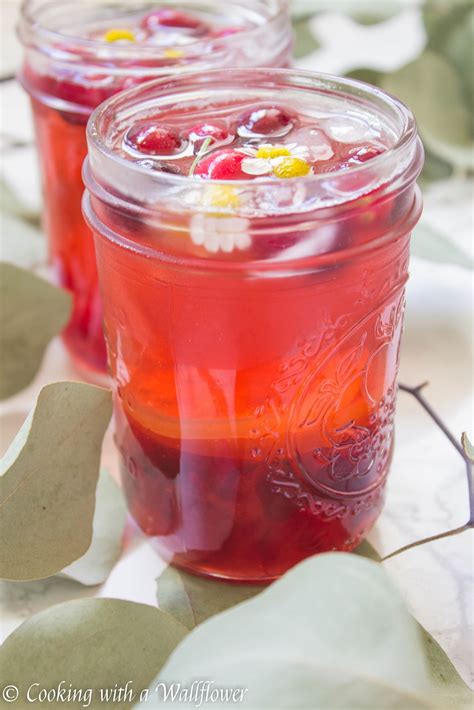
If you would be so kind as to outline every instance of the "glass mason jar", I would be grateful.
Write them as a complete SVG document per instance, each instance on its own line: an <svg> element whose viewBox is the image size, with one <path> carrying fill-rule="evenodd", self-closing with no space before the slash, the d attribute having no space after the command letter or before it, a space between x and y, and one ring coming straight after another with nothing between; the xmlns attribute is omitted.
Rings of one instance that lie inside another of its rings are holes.
<svg viewBox="0 0 474 710"><path fill-rule="evenodd" d="M151 83L113 98L95 112L88 128L89 158L85 165L84 213L95 237L111 371L114 381L116 440L121 455L123 484L132 516L167 559L190 572L230 579L261 582L274 579L308 555L331 550L352 550L365 537L381 511L392 452L397 382L411 231L422 210L416 182L424 157L412 114L404 105L369 84L306 72L256 69L196 74ZM372 125L385 127L393 138L387 151L350 170L339 169L287 180L206 180L147 169L125 157L116 135L146 115L186 118L209 107L221 116L223 106L276 101L297 111L300 106L342 133L349 115L364 115Z"/></svg>
<svg viewBox="0 0 474 710"><path fill-rule="evenodd" d="M26 53L19 79L31 98L38 146L45 204L44 215L54 276L58 284L72 291L74 298L74 312L63 336L67 347L80 366L92 372L106 372L106 354L102 328L102 310L98 290L93 241L80 213L83 188L81 169L87 152L85 129L90 114L101 102L119 91L160 76L175 76L190 68L205 72L213 67L288 66L291 60L292 32L285 0L234 0L223 8L220 0L182 0L178 3L167 0L160 2L161 13L179 6L180 16L199 18L205 25L181 28L171 21L166 47L127 41L105 41L103 33L111 28L135 27L147 12L157 8L155 0L25 0L18 31Z"/></svg>

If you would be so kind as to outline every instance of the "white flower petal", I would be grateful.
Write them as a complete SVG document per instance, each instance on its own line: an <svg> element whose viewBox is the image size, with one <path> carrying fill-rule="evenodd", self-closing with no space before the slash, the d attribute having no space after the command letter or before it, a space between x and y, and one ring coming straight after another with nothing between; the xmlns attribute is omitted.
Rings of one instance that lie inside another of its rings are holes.
<svg viewBox="0 0 474 710"><path fill-rule="evenodd" d="M246 173L252 175L264 175L272 172L271 162L265 159L257 158L245 158L241 164L242 170Z"/></svg>
<svg viewBox="0 0 474 710"><path fill-rule="evenodd" d="M207 223L208 221L205 216L206 215L199 214L192 216L190 227L190 233L192 242L197 245L203 245L205 240L207 228Z"/></svg>
<svg viewBox="0 0 474 710"><path fill-rule="evenodd" d="M310 150L305 146L295 146L295 147L291 152L293 157L297 157L302 159L307 160L310 158Z"/></svg>
<svg viewBox="0 0 474 710"><path fill-rule="evenodd" d="M211 231L206 234L204 245L207 250L212 253L217 253L220 247L221 235L215 231Z"/></svg>
<svg viewBox="0 0 474 710"><path fill-rule="evenodd" d="M222 234L220 237L220 246L223 252L227 253L231 253L234 248L234 237L232 233Z"/></svg>
<svg viewBox="0 0 474 710"><path fill-rule="evenodd" d="M251 238L247 231L235 235L235 240L234 238L235 245L239 250L243 250L251 246Z"/></svg>

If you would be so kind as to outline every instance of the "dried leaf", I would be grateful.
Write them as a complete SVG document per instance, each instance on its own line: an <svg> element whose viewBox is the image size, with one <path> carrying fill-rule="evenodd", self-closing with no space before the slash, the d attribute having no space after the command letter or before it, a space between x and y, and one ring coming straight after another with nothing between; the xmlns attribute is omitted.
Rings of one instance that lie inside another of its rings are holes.
<svg viewBox="0 0 474 710"><path fill-rule="evenodd" d="M150 695L155 692L157 682L169 683L178 679L183 686L189 686L194 678L211 678L216 687L248 688L241 706L248 708L349 708L427 708L433 706L429 700L430 680L423 646L417 626L380 564L349 554L331 553L309 558L254 598L212 618L195 628L176 650L151 687ZM178 708L187 705L178 701L161 703L159 707ZM225 708L226 703L204 703L202 707Z"/></svg>
<svg viewBox="0 0 474 710"><path fill-rule="evenodd" d="M44 280L29 272L7 263L0 263L0 332L2 355L0 359L0 400L11 396L25 387L32 381L40 366L47 345L53 336L60 332L68 320L71 308L71 296L66 292L54 287Z"/></svg>
<svg viewBox="0 0 474 710"><path fill-rule="evenodd" d="M440 706L444 710L472 710L474 697L472 692L461 678L453 665L447 655L436 641L424 628L420 626L420 633L422 637L429 666L430 673L434 690Z"/></svg>
<svg viewBox="0 0 474 710"><path fill-rule="evenodd" d="M25 422L1 462L0 493L0 536L2 543L0 554L0 577L9 580L29 580L43 578L53 575L85 554L91 543L96 490L102 440L111 416L111 396L110 391L80 383L55 383L41 389L35 408Z"/></svg>
<svg viewBox="0 0 474 710"><path fill-rule="evenodd" d="M127 513L127 509L122 491L106 471L101 471L96 491L96 503L93 524L93 532L91 544L85 555L61 571L61 575L88 586L100 584L105 581L120 556L122 545L122 539Z"/></svg>
<svg viewBox="0 0 474 710"><path fill-rule="evenodd" d="M387 74L382 81L382 88L402 99L414 112L423 140L432 152L463 168L470 167L472 163L472 150L470 126L470 114L464 99L462 86L459 77L453 67L440 55L427 49L421 56L395 73Z"/></svg>
<svg viewBox="0 0 474 710"><path fill-rule="evenodd" d="M412 238L412 254L419 257L435 262L445 264L454 264L467 269L473 269L474 265L468 255L459 249L456 244L443 234L429 225L425 222L420 222L415 229Z"/></svg>
<svg viewBox="0 0 474 710"><path fill-rule="evenodd" d="M0 254L1 260L26 269L35 267L46 263L47 257L46 241L38 229L26 221L12 215L0 212Z"/></svg>
<svg viewBox="0 0 474 710"><path fill-rule="evenodd" d="M185 628L174 619L155 607L114 599L81 599L57 605L33 616L8 637L0 650L0 664L5 681L19 689L19 707L29 707L26 690L36 682L40 687L32 687L31 696L36 698L41 688L57 688L62 683L66 691L71 688L90 694L89 704L85 694L81 702L58 701L57 706L114 709L128 708L139 699L140 692L160 670L170 654L187 633ZM125 688L127 684L131 695L114 700L112 694L113 688ZM101 695L101 691L111 690L108 701Z"/></svg>
<svg viewBox="0 0 474 710"><path fill-rule="evenodd" d="M262 591L265 587L253 585L242 585L217 581L191 575L170 566L162 574L157 581L157 595L159 607L170 614L190 630L212 616L251 598Z"/></svg>

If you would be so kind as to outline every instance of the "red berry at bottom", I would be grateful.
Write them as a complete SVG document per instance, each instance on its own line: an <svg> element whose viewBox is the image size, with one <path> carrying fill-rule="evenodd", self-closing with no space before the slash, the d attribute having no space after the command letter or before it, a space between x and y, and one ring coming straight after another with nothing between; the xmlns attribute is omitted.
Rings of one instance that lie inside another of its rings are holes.
<svg viewBox="0 0 474 710"><path fill-rule="evenodd" d="M125 140L127 145L143 154L152 155L171 155L179 151L182 146L182 141L180 135L172 129L157 123L145 122L147 123L140 123L130 128L126 135Z"/></svg>
<svg viewBox="0 0 474 710"><path fill-rule="evenodd" d="M223 149L215 152L204 158L197 166L194 174L203 178L222 180L232 180L249 179L249 175L243 172L241 165L243 160L246 156L243 154L231 149Z"/></svg>

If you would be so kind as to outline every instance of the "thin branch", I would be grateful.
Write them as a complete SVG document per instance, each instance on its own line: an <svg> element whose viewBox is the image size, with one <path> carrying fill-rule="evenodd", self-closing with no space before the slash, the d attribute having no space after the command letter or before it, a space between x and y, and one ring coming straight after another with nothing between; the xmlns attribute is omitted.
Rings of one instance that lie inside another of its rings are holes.
<svg viewBox="0 0 474 710"><path fill-rule="evenodd" d="M384 557L381 561L383 562L389 559L409 550L426 544L431 542L456 535L465 531L471 528L472 526L469 522L461 527L442 533L434 535L412 543L406 545L394 551L388 555Z"/></svg>
<svg viewBox="0 0 474 710"><path fill-rule="evenodd" d="M420 404L446 436L464 460L466 457L465 453L461 445L447 427L422 394L422 390L430 383L425 382L415 387L410 387L400 383L399 388L400 390L411 394Z"/></svg>
<svg viewBox="0 0 474 710"><path fill-rule="evenodd" d="M465 525L446 532L422 539L406 545L391 553L382 559L383 562L401 553L433 541L453 536L463 532L474 527L474 493L473 470L473 463L469 455L470 447L470 443L466 434L463 434L461 445L451 432L423 395L422 391L429 383L425 382L415 387L399 384L399 389L412 395L418 402L445 435L465 462L469 502L469 519Z"/></svg>

